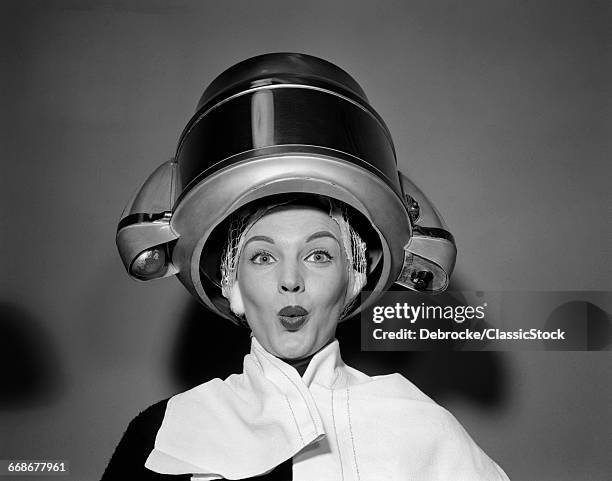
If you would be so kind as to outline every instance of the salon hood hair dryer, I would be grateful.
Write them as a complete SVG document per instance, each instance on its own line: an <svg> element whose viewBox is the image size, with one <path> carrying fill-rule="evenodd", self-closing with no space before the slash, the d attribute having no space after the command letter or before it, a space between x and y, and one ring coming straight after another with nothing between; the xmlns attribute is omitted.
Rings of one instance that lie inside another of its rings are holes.
<svg viewBox="0 0 612 481"><path fill-rule="evenodd" d="M227 233L225 222L230 214L249 203L273 196L294 193L328 196L349 205L367 224L365 239L371 257L366 288L347 318L374 302L393 282L412 290L434 293L447 289L456 256L455 241L426 195L398 170L394 146L388 129L355 80L339 67L319 58L296 53L275 53L250 58L231 67L216 78L204 92L191 119L180 137L175 157L159 166L130 200L119 222L116 241L123 263L131 276L142 281L176 275L192 294L214 312L235 321L220 287L219 259Z"/></svg>

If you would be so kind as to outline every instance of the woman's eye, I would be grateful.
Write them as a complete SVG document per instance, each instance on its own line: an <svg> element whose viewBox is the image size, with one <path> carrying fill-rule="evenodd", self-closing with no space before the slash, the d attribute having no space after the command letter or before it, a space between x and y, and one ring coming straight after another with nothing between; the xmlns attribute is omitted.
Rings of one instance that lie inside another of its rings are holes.
<svg viewBox="0 0 612 481"><path fill-rule="evenodd" d="M260 265L269 264L276 262L276 260L271 254L263 252L259 252L254 255L249 259L252 263Z"/></svg>
<svg viewBox="0 0 612 481"><path fill-rule="evenodd" d="M315 251L307 256L305 260L310 262L319 263L326 263L331 261L332 257L328 252L324 251Z"/></svg>

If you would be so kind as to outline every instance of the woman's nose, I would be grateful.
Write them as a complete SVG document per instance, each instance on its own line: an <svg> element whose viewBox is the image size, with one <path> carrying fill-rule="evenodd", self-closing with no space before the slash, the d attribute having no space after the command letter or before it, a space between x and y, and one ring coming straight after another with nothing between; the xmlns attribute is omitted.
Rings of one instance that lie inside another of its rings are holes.
<svg viewBox="0 0 612 481"><path fill-rule="evenodd" d="M304 289L304 281L297 265L295 263L290 265L286 265L280 274L278 286L279 288L279 292L285 294L302 292Z"/></svg>

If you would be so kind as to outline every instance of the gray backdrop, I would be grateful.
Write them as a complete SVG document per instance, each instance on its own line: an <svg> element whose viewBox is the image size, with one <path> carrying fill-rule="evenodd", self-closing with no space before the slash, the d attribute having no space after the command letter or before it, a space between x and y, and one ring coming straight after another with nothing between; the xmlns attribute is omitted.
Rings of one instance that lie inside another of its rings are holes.
<svg viewBox="0 0 612 481"><path fill-rule="evenodd" d="M559 1L477 1L289 2L77 1L3 2L0 29L2 37L2 186L1 367L0 458L50 458L70 460L73 480L97 480L129 420L148 405L236 365L236 353L227 364L210 346L235 337L242 349L247 335L200 310L175 278L142 285L127 278L114 246L116 222L129 196L154 168L172 155L176 142L204 87L223 69L249 56L274 51L296 51L323 57L343 67L359 81L394 135L401 168L433 199L457 239L459 254L454 283L455 288L493 290L607 290L611 289L610 169L610 38L605 37L611 21L609 2ZM421 387L455 414L483 449L515 480L605 480L612 472L610 352L461 353L449 355L403 353L391 359Z"/></svg>

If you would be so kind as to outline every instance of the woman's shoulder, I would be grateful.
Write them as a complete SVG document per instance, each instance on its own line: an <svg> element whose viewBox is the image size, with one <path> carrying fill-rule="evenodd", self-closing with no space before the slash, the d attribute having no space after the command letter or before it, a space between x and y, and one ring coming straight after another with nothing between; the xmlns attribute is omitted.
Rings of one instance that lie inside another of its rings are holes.
<svg viewBox="0 0 612 481"><path fill-rule="evenodd" d="M373 432L396 432L397 436L379 441L383 452L392 451L400 438L403 451L402 462L417 465L423 459L436 459L436 472L446 474L435 479L508 480L499 466L487 456L471 437L453 414L430 398L411 382L400 374L396 373L387 375L370 377L369 382L351 386L350 407L354 418L361 421L352 425L352 434L365 438Z"/></svg>
<svg viewBox="0 0 612 481"><path fill-rule="evenodd" d="M374 376L367 382L351 386L351 404L356 411L361 411L365 415L373 410L385 414L377 418L377 423L385 419L390 423L395 424L399 418L413 427L422 426L432 440L451 431L462 431L461 425L447 409L437 403L423 392L414 384L399 373L395 373L386 375Z"/></svg>
<svg viewBox="0 0 612 481"><path fill-rule="evenodd" d="M169 399L164 399L146 408L131 420L111 458L102 477L102 481L110 481L128 479L156 480L175 480L190 479L190 476L180 475L176 476L162 475L149 470L143 466L147 458L154 446L157 433L163 421Z"/></svg>
<svg viewBox="0 0 612 481"><path fill-rule="evenodd" d="M151 405L142 411L131 420L119 444L123 443L123 447L132 450L142 450L147 449L147 455L154 446L155 438L164 418L168 402L170 398L167 398Z"/></svg>
<svg viewBox="0 0 612 481"><path fill-rule="evenodd" d="M425 402L423 403L437 405L432 399L424 393L414 384L402 375L397 373L382 375L369 376L349 366L346 366L346 371L349 376L351 389L357 393L361 392L381 398L391 398Z"/></svg>
<svg viewBox="0 0 612 481"><path fill-rule="evenodd" d="M401 413L403 419L414 418L413 422L426 424L430 432L434 433L437 425L442 433L462 427L454 416L445 408L432 399L409 380L399 373L369 377L369 382L351 386L352 402L358 405L362 404L371 408L375 407L388 413L393 412L397 414ZM391 416L391 420L395 419Z"/></svg>
<svg viewBox="0 0 612 481"><path fill-rule="evenodd" d="M152 432L155 434L161 425L167 406L168 402L170 398L167 398L151 405L142 411L130 421L130 426L133 426L135 430L146 436L146 434Z"/></svg>

